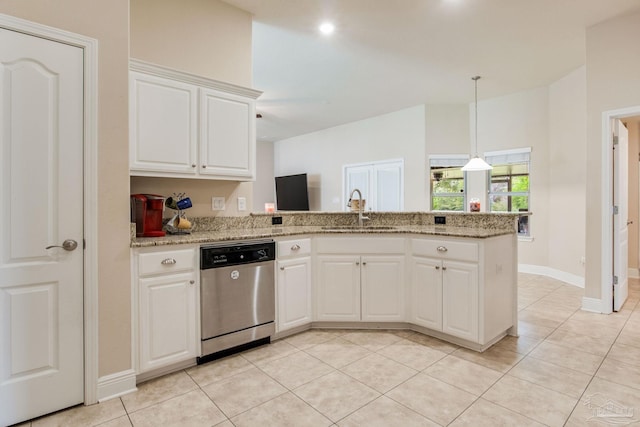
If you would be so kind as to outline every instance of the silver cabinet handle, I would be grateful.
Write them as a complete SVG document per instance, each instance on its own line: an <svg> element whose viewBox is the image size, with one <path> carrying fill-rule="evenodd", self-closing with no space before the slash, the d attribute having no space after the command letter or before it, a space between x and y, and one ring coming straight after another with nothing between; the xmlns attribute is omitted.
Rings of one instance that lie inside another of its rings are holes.
<svg viewBox="0 0 640 427"><path fill-rule="evenodd" d="M435 266L435 269L438 270L440 269L440 266Z"/></svg>
<svg viewBox="0 0 640 427"><path fill-rule="evenodd" d="M294 244L291 248L291 250L296 251L300 249L300 246L298 244Z"/></svg>
<svg viewBox="0 0 640 427"><path fill-rule="evenodd" d="M191 165L192 168L195 168L196 166L195 162L194 164Z"/></svg>
<svg viewBox="0 0 640 427"><path fill-rule="evenodd" d="M363 260L362 265L366 266L367 262L365 260L364 262Z"/></svg>
<svg viewBox="0 0 640 427"><path fill-rule="evenodd" d="M285 267L280 267L280 270L284 271L285 269Z"/></svg>
<svg viewBox="0 0 640 427"><path fill-rule="evenodd" d="M77 241L76 241L72 239L67 239L61 244L63 245L51 245L46 247L45 249L57 248L61 248L67 251L72 251L76 249L78 245Z"/></svg>
<svg viewBox="0 0 640 427"><path fill-rule="evenodd" d="M167 258L161 261L162 266L163 265L172 265L177 263L177 261L173 258Z"/></svg>
<svg viewBox="0 0 640 427"><path fill-rule="evenodd" d="M207 167L205 163L204 165L203 163L202 168L206 168Z"/></svg>
<svg viewBox="0 0 640 427"><path fill-rule="evenodd" d="M195 284L195 280L191 280L189 281L190 285L191 285Z"/></svg>
<svg viewBox="0 0 640 427"><path fill-rule="evenodd" d="M356 261L356 265L360 265L360 262L358 261Z"/></svg>
<svg viewBox="0 0 640 427"><path fill-rule="evenodd" d="M438 252L446 252L449 250L444 246L438 246L437 249Z"/></svg>
<svg viewBox="0 0 640 427"><path fill-rule="evenodd" d="M443 271L447 269L447 267L443 266L442 269Z"/></svg>

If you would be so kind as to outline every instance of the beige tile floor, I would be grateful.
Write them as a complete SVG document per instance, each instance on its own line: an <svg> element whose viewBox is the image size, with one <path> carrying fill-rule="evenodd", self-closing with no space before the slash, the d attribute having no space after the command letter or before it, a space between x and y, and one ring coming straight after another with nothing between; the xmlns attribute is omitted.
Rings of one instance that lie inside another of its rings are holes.
<svg viewBox="0 0 640 427"><path fill-rule="evenodd" d="M608 316L579 311L583 290L546 277L520 274L519 282L520 338L508 337L483 353L476 353L414 332L392 331L313 330L268 345L141 384L137 392L93 406L74 408L32 421L23 426L101 426L108 427L141 426L346 426L559 426L612 425L599 408L615 405L621 409L619 421L631 423L640 419L640 280L631 280L630 296L622 311Z"/></svg>

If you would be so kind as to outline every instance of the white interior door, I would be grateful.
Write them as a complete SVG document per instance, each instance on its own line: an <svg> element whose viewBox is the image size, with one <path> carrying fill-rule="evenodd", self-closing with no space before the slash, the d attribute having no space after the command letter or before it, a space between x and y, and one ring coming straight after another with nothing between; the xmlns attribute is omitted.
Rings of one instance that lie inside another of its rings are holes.
<svg viewBox="0 0 640 427"><path fill-rule="evenodd" d="M618 213L613 215L613 274L614 278L613 291L613 311L619 311L628 297L628 131L620 120L614 119L613 127L618 143L614 145L613 205L617 207Z"/></svg>
<svg viewBox="0 0 640 427"><path fill-rule="evenodd" d="M0 28L0 201L0 343L0 425L8 425L83 402L83 69L83 51L79 48ZM67 249L47 246L62 245L65 240ZM73 250L75 240L79 248Z"/></svg>

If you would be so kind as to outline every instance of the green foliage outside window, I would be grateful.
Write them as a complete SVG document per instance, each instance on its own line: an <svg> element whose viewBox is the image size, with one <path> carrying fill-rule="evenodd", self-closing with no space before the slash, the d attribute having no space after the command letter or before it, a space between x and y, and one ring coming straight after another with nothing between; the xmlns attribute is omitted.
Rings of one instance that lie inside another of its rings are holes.
<svg viewBox="0 0 640 427"><path fill-rule="evenodd" d="M459 167L453 168L449 167L443 168L433 167L431 171L432 203L432 210L455 211L464 211L464 181L462 172Z"/></svg>

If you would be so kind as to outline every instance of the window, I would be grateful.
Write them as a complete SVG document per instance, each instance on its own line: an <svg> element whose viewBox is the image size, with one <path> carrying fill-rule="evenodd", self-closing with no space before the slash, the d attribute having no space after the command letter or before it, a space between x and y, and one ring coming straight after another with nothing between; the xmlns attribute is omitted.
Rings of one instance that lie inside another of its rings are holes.
<svg viewBox="0 0 640 427"><path fill-rule="evenodd" d="M464 155L429 155L431 207L431 210L442 211L464 211L466 204L466 199L465 174L461 169L468 160L468 156Z"/></svg>
<svg viewBox="0 0 640 427"><path fill-rule="evenodd" d="M485 153L486 162L494 166L489 175L489 204L491 212L530 212L530 148ZM530 229L529 216L523 215L518 217L518 236L530 236Z"/></svg>

